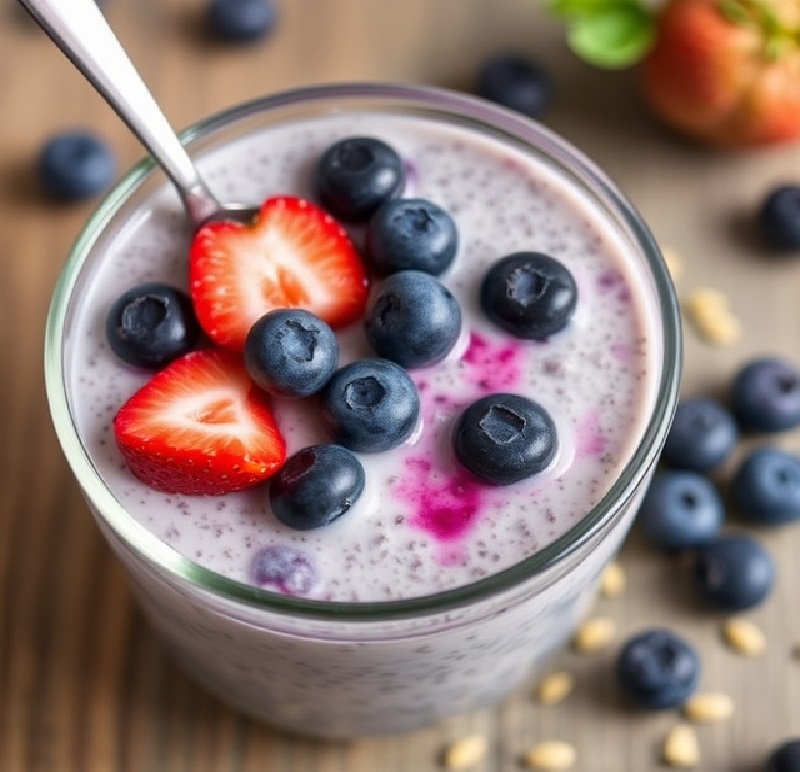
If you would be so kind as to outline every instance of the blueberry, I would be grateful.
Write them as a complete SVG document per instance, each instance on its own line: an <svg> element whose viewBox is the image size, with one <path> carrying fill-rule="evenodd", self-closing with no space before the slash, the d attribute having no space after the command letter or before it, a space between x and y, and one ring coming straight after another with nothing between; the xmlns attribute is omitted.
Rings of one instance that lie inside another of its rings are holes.
<svg viewBox="0 0 800 772"><path fill-rule="evenodd" d="M693 547L707 542L714 538L722 525L724 517L724 507L720 496L712 483L697 473L682 471L662 471L655 474L643 499L637 518L648 540L658 547L671 550Z"/></svg>
<svg viewBox="0 0 800 772"><path fill-rule="evenodd" d="M486 316L504 330L517 337L528 339L543 339L563 329L569 321L577 304L577 287L571 272L560 262L542 253L528 252L518 252L505 257L493 264L483 279L480 290L481 305Z"/></svg>
<svg viewBox="0 0 800 772"><path fill-rule="evenodd" d="M508 53L494 57L482 65L477 78L476 91L479 96L532 118L538 118L550 103L553 91L552 81L546 71L537 64L519 55Z"/></svg>
<svg viewBox="0 0 800 772"><path fill-rule="evenodd" d="M410 199L401 198L391 200L378 209L370 220L366 236L366 249L371 264L380 273L385 275L408 269L415 269L437 276L444 272L453 262L458 248L458 233L456 225L449 213L434 203L423 199Z"/></svg>
<svg viewBox="0 0 800 772"><path fill-rule="evenodd" d="M766 772L800 772L800 738L785 741L776 747L771 753L767 761Z"/></svg>
<svg viewBox="0 0 800 772"><path fill-rule="evenodd" d="M751 361L739 370L734 377L731 388L731 403L734 414L744 430L769 433L780 432L800 425L800 370L793 364L778 357L763 357Z"/></svg>
<svg viewBox="0 0 800 772"><path fill-rule="evenodd" d="M457 301L450 291L434 277L420 271L407 270L392 274L382 284L365 318L365 329L367 340L378 355L408 368L424 367L440 361L450 352L458 339L461 327L461 312Z"/></svg>
<svg viewBox="0 0 800 772"><path fill-rule="evenodd" d="M385 359L372 358L354 361L336 371L322 392L322 415L324 424L335 442L355 452L379 452L393 448L405 441L417 426L420 409L419 395L413 382L402 367Z"/></svg>
<svg viewBox="0 0 800 772"><path fill-rule="evenodd" d="M116 176L117 164L115 156L111 150L101 139L86 131L75 130L59 134L48 141L41 150L38 161L38 173L41 185L47 196L57 201L79 201L99 194L111 184Z"/></svg>
<svg viewBox="0 0 800 772"><path fill-rule="evenodd" d="M745 457L735 473L732 482L732 494L737 508L745 518L761 524L778 525L800 519L800 457L776 448L761 448L753 451Z"/></svg>
<svg viewBox="0 0 800 772"><path fill-rule="evenodd" d="M194 348L200 338L201 332L190 298L183 292L169 285L161 283L147 283L128 290L114 302L106 318L106 336L112 351L124 361L136 367L158 369Z"/></svg>
<svg viewBox="0 0 800 772"><path fill-rule="evenodd" d="M371 137L349 137L336 142L323 153L317 165L315 182L318 196L322 204L334 217L347 221L357 222L368 220L382 204L401 193L405 183L405 168L401 158L395 149L381 140Z"/></svg>
<svg viewBox="0 0 800 772"><path fill-rule="evenodd" d="M724 611L743 611L758 605L770 594L775 581L775 568L773 558L758 541L745 534L724 535L696 548L694 558L694 582L699 593L711 606Z"/></svg>
<svg viewBox="0 0 800 772"><path fill-rule="evenodd" d="M265 391L276 396L303 397L316 393L323 388L335 370L338 362L338 343L334 333L328 324L311 313L301 309L277 309L268 313L255 322L247 336L244 349L245 365L253 381Z"/></svg>
<svg viewBox="0 0 800 772"><path fill-rule="evenodd" d="M757 216L757 222L763 238L766 243L773 248L780 251L800 251L800 185L794 184L787 184L776 187L768 193L761 204Z"/></svg>
<svg viewBox="0 0 800 772"><path fill-rule="evenodd" d="M275 27L278 17L277 9L273 0L211 0L206 9L207 20L211 31L218 39L233 43L247 43L259 40L267 36Z"/></svg>
<svg viewBox="0 0 800 772"><path fill-rule="evenodd" d="M554 458L558 447L557 431L551 416L542 406L530 399L515 394L497 393L480 398L465 409L456 422L453 435L453 447L457 458L463 466L484 482L496 485L507 485L524 479L545 469Z"/></svg>
<svg viewBox="0 0 800 772"><path fill-rule="evenodd" d="M662 460L672 467L699 472L708 472L725 460L733 449L738 438L738 431L736 423L730 413L717 401L704 397L695 397L682 400L678 406L662 452Z"/></svg>
<svg viewBox="0 0 800 772"><path fill-rule="evenodd" d="M272 588L289 595L303 595L309 592L317 582L317 576L314 568L306 554L292 547L277 545L268 545L258 550L253 557L251 565L251 573L252 581L258 586Z"/></svg>
<svg viewBox="0 0 800 772"><path fill-rule="evenodd" d="M296 530L309 530L329 525L349 511L361 495L365 484L365 472L360 462L352 452L338 445L314 445L302 449L291 456L270 480L269 495L272 511L280 522Z"/></svg>
<svg viewBox="0 0 800 772"><path fill-rule="evenodd" d="M673 632L657 628L644 631L632 637L625 643L618 656L616 664L616 677L621 690L636 706L652 710L672 709L681 706L694 692L699 682L701 668L699 655L691 644Z"/></svg>

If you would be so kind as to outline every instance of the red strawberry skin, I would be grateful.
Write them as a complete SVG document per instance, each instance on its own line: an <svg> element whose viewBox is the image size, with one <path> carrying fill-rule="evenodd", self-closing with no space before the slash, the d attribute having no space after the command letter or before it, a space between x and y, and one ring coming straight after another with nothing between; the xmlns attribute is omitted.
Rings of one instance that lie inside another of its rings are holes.
<svg viewBox="0 0 800 772"><path fill-rule="evenodd" d="M307 200L288 195L266 199L253 225L226 221L209 223L198 230L191 245L189 260L189 286L198 320L209 337L220 346L242 351L248 331L261 316L277 308L302 308L317 315L333 327L344 326L361 317L367 301L368 281L365 269L358 252L344 229L322 209Z"/></svg>
<svg viewBox="0 0 800 772"><path fill-rule="evenodd" d="M201 350L184 355L160 371L124 404L114 419L115 438L122 455L133 474L150 487L167 493L191 495L220 495L261 483L279 469L286 457L285 443L264 395L251 381L239 357L221 350Z"/></svg>
<svg viewBox="0 0 800 772"><path fill-rule="evenodd" d="M734 22L723 14L721 0L670 0L659 16L656 43L641 65L645 97L655 112L667 123L685 134L720 147L741 148L763 146L800 138L800 49L796 41L787 41L784 49L776 55L769 55L766 31L756 23ZM791 28L800 23L800 7L795 0L765 0L763 5Z"/></svg>

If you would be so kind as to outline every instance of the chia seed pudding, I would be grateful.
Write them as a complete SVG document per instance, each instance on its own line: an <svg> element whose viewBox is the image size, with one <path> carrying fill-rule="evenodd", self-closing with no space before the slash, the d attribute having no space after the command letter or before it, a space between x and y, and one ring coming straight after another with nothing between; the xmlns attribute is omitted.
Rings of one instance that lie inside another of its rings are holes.
<svg viewBox="0 0 800 772"><path fill-rule="evenodd" d="M405 195L430 199L451 213L459 229L460 246L454 263L440 279L458 299L463 318L461 340L442 363L410 372L421 398L421 422L410 439L391 451L359 455L366 474L365 493L348 513L329 526L311 531L290 530L272 515L264 485L219 497L166 496L134 479L115 446L112 423L115 412L151 376L122 364L107 347L104 329L108 308L125 289L147 281L164 281L186 289L189 231L173 189L165 185L140 201L98 241L83 268L64 343L66 397L78 435L93 468L118 503L143 529L193 565L243 584L280 594L290 604L297 599L317 601L317 607L415 600L470 587L513 568L557 542L603 502L641 445L662 388L665 332L652 276L636 245L573 179L522 144L503 141L476 127L395 112L363 113L345 110L263 127L203 152L197 163L206 180L221 199L254 202L282 193L313 198L311 179L316 158L334 141L353 134L380 137L399 152L408 168ZM625 536L645 474L616 504L616 513L585 533L579 548L514 584L434 612L353 620L247 605L172 573L117 533L90 492L86 494L102 528L131 573L142 605L187 668L240 709L293 731L340 736L404 730L495 700L509 691L568 637L593 598L598 576ZM450 446L453 423L468 404L494 391L528 395L546 408L557 425L559 454L545 471L508 487L481 484L460 467ZM478 291L483 274L501 257L520 250L542 251L568 266L578 284L578 306L568 328L543 341L519 340L496 328L479 308ZM315 400L274 399L271 403L289 454L309 444L327 442ZM338 332L342 364L371 354L360 322ZM355 244L363 244L363 231L350 228ZM266 556L284 567L271 572Z"/></svg>

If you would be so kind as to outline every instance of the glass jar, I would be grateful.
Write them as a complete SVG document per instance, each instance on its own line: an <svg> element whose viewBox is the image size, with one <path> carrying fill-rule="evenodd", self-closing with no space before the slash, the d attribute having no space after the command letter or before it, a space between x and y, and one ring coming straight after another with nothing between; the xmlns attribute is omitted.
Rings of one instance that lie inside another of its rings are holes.
<svg viewBox="0 0 800 772"><path fill-rule="evenodd" d="M286 596L240 583L204 568L161 541L129 514L96 469L77 428L72 407L81 394L71 393L69 352L76 308L108 241L166 182L149 160L137 165L104 200L76 241L55 291L47 325L45 351L47 392L55 427L66 457L101 530L127 570L140 605L179 663L214 692L245 713L294 732L331 737L345 737L413 730L446 716L491 704L511 692L568 639L593 601L601 573L622 543L665 438L677 402L681 363L680 321L673 287L656 243L635 209L596 166L555 134L526 119L476 99L451 92L413 85L341 84L281 93L235 107L199 123L182 135L189 151L195 157L268 127L344 112L414 116L468 129L532 155L569 181L636 254L660 352L652 402L636 449L602 500L558 539L518 564L462 587L406 600L353 603L320 601Z"/></svg>

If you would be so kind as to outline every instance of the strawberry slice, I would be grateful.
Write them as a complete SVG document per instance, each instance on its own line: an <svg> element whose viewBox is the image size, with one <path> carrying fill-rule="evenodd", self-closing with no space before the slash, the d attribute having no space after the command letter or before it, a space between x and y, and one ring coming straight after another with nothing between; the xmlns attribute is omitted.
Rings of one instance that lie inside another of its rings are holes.
<svg viewBox="0 0 800 772"><path fill-rule="evenodd" d="M313 203L297 197L280 196L266 199L253 225L227 221L209 223L197 231L190 248L189 283L197 317L209 337L219 345L238 350L243 349L246 336L253 323L266 313L277 308L302 308L317 315L333 327L342 326L354 321L363 314L367 299L368 282L364 266L349 236L331 216Z"/></svg>
<svg viewBox="0 0 800 772"><path fill-rule="evenodd" d="M161 370L124 404L114 418L114 431L118 447L134 475L150 487L164 492L191 495L213 495L238 490L261 482L278 470L285 460L285 444L263 393L251 381L242 362L234 355L220 350L198 350L180 357Z"/></svg>

